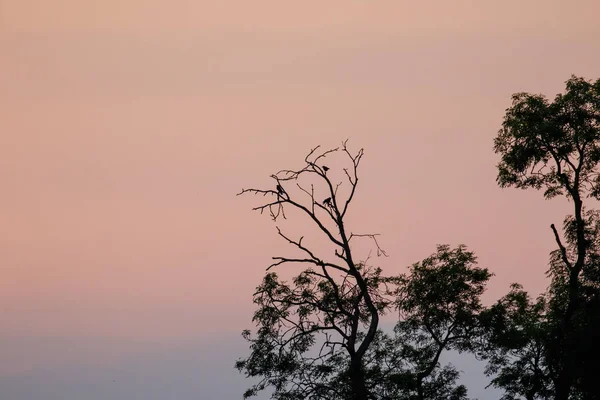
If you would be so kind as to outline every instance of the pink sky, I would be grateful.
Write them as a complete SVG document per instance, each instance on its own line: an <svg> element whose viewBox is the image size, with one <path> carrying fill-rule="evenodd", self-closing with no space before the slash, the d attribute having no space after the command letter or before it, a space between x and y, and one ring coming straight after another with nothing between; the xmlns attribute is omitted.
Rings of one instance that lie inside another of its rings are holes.
<svg viewBox="0 0 600 400"><path fill-rule="evenodd" d="M479 255L480 264L496 273L486 298L490 302L505 292L510 282L519 281L535 294L544 288L548 252L554 248L549 223L561 223L568 207L563 200L544 201L540 193L498 189L495 183L496 161L491 145L513 91L541 92L553 97L572 73L592 79L600 78L600 6L597 1L331 1L327 2L142 0L74 1L0 0L0 183L0 269L1 354L5 355L0 375L13 376L62 363L72 365L93 360L116 364L118 357L106 349L125 348L133 340L154 349L227 334L234 335L251 324L251 296L272 256L287 251L269 218L250 211L255 199L234 196L242 187L269 184L268 175L281 168L299 165L307 150L318 144L332 148L348 137L351 148L365 147L360 189L349 219L354 230L382 233L381 243L391 255L380 263L391 274L433 253L436 243L465 244ZM77 353L14 350L23 336L37 349L51 348L45 341L87 337L121 346L99 345Z"/></svg>

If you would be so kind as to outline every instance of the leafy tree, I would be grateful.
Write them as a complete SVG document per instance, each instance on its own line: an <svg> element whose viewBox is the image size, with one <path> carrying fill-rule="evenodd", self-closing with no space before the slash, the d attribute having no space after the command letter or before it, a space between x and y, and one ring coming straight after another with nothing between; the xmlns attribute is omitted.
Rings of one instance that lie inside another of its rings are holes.
<svg viewBox="0 0 600 400"><path fill-rule="evenodd" d="M549 332L548 315L548 304L546 296L540 296L534 302L519 284L513 284L509 293L480 315L481 324L484 334L482 344L477 350L477 355L489 361L484 372L489 376L495 376L490 385L505 389L502 400L516 400L523 397L528 400L543 399L550 399L553 392L553 384L551 374L547 364L545 355Z"/></svg>
<svg viewBox="0 0 600 400"><path fill-rule="evenodd" d="M600 335L600 212L592 209L584 213L584 236L587 248L585 261L579 279L579 292L578 301L579 307L573 314L573 329L570 336L566 338L566 348L571 351L573 362L570 366L573 378L574 394L585 399L600 399L600 391L598 387L596 370L600 356L600 344L597 339ZM552 280L549 289L549 311L554 321L559 321L569 299L568 282L570 272L563 259L563 253L560 249L554 251L551 255L550 268L549 274ZM573 217L569 216L564 222L565 240L565 248L568 259L573 260L577 254L576 243L576 223ZM558 352L554 347L556 343L549 342L552 357Z"/></svg>
<svg viewBox="0 0 600 400"><path fill-rule="evenodd" d="M274 262L268 269L287 264L308 265L291 283L281 280L275 272L268 273L254 295L254 301L258 308L253 319L259 329L254 337L247 331L243 334L251 344L251 355L235 365L248 376L261 378L244 396L249 397L268 387L274 389L273 399L350 399L365 400L371 397L365 375L365 355L376 337L380 316L389 304L382 290L381 270L356 261L350 243L363 236L372 239L376 246L378 254L385 254L379 247L374 234L354 234L348 230L345 219L358 184L358 168L363 155L363 149L352 155L344 142L342 147L320 152L318 146L308 154L301 169L280 171L272 176L273 189L245 189L239 194L250 193L268 197L269 201L253 209L262 212L267 210L274 221L285 218L290 209L298 211L312 221L333 247L334 259L323 257L303 243L303 238L292 239L278 228L278 234L300 253L298 257L274 257ZM352 166L338 171L324 165L326 158L340 152L345 155ZM347 182L347 190L342 192L342 183L333 183L340 171Z"/></svg>
<svg viewBox="0 0 600 400"><path fill-rule="evenodd" d="M271 398L279 400L312 399L344 400L348 399L409 400L466 400L466 388L456 383L459 373L452 365L441 366L439 360L442 352L451 349L462 351L468 349L481 309L480 297L490 276L488 270L477 267L475 255L463 246L453 249L448 246L439 246L435 254L409 268L408 273L393 277L384 276L380 268L373 267L367 261L356 261L351 243L360 237L372 240L378 255L385 255L377 243L375 234L356 234L349 231L345 219L358 182L357 170L364 151L352 154L343 143L343 147L318 153L318 148L313 149L305 159L304 168L297 170L284 170L272 175L274 189L247 189L240 192L267 196L269 200L254 209L267 212L276 222L297 210L315 225L332 248L333 257L326 258L305 243L302 237L296 240L277 229L280 236L298 252L299 256L276 257L254 295L256 332L244 331L243 335L250 344L250 355L236 363L236 367L256 382L245 394L246 399L266 389L272 389ZM344 154L352 167L340 170L347 183L345 192L343 184L333 184L338 168L326 167L323 163L336 153ZM270 269L289 264L305 266L291 281L284 280ZM392 332L387 333L379 329L380 316L397 311L400 319Z"/></svg>
<svg viewBox="0 0 600 400"><path fill-rule="evenodd" d="M409 266L407 273L387 279L388 288L395 297L393 308L398 314L398 321L390 334L379 331L366 356L366 373L374 398L401 400L467 400L467 388L457 383L460 373L453 365L441 365L440 358L444 351L455 350L461 352L470 350L472 340L477 336L478 315L483 309L480 298L491 275L488 270L477 266L475 255L462 246L453 249L446 245L439 245L436 252L422 261Z"/></svg>
<svg viewBox="0 0 600 400"><path fill-rule="evenodd" d="M457 383L460 374L453 365L441 365L440 358L443 352L449 350L468 351L477 332L478 314L483 308L479 299L491 274L485 269L477 267L475 255L462 246L452 249L447 245L440 245L434 254L408 268L408 272L388 279L387 283L395 297L393 307L398 314L398 322L390 334L379 331L366 356L366 373L374 398L396 400L467 400L467 388Z"/></svg>
<svg viewBox="0 0 600 400"><path fill-rule="evenodd" d="M587 233L593 223L593 213L586 212L583 203L586 198L600 199L600 171L598 165L600 158L600 80L589 82L582 78L573 77L566 82L566 93L557 95L552 103L543 96L521 93L513 95L513 104L506 112L502 128L494 142L495 151L501 155L497 180L501 187L513 186L524 189L532 188L544 190L544 197L549 198L561 195L572 201L574 214L566 219L562 239L554 224L550 225L559 250L553 253L550 274L552 282L548 295L548 339L544 347L544 356L553 385L555 400L567 400L579 383L580 362L577 357L581 352L582 343L577 340L581 328L582 310L589 307L582 282L589 276L598 275L598 265L591 249L593 242ZM508 389L509 382L502 385Z"/></svg>
<svg viewBox="0 0 600 400"><path fill-rule="evenodd" d="M480 298L491 275L488 270L477 266L475 255L462 246L452 249L446 245L439 245L435 254L409 267L409 274L400 275L395 281L397 298L396 304L400 317L395 329L396 333L401 339L401 350L405 355L405 359L412 365L410 369L414 383L415 398L420 400L438 398L466 398L466 389L463 385L453 387L458 373L451 365L439 370L439 360L442 352L448 350L467 351L472 348L472 342L476 337L479 313L483 310Z"/></svg>

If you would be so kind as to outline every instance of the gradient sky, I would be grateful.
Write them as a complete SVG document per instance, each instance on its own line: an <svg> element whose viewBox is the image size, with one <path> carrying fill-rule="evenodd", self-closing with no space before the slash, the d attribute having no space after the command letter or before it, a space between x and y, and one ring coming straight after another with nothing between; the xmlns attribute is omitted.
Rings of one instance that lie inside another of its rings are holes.
<svg viewBox="0 0 600 400"><path fill-rule="evenodd" d="M10 400L237 399L246 385L232 368L234 360L247 352L238 332L250 326L251 296L272 256L287 251L269 218L250 211L255 199L234 196L242 187L269 184L269 173L298 165L312 146L334 147L347 137L351 148L366 148L359 189L348 223L358 231L378 232L390 258L377 261L391 274L433 253L436 243L467 244L495 274L485 298L488 302L500 297L514 280L535 294L544 289L548 252L554 248L549 223L561 223L569 208L565 200L544 201L540 193L497 188L492 142L513 92L525 91L555 95L572 73L592 79L600 78L600 2L582 1L362 1L96 0L0 0L0 398Z"/></svg>

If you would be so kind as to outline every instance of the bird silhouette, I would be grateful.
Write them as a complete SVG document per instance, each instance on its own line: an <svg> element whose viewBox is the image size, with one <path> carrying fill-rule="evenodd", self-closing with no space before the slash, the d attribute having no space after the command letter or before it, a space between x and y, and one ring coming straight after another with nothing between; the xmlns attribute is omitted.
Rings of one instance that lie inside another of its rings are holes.
<svg viewBox="0 0 600 400"><path fill-rule="evenodd" d="M284 192L284 190L282 186L278 184L276 187L277 191L279 194L283 194Z"/></svg>
<svg viewBox="0 0 600 400"><path fill-rule="evenodd" d="M329 169L329 167L325 166L323 166L323 169L326 173Z"/></svg>
<svg viewBox="0 0 600 400"><path fill-rule="evenodd" d="M323 202L324 205L330 206L331 204L331 197L327 197L329 198L326 198Z"/></svg>

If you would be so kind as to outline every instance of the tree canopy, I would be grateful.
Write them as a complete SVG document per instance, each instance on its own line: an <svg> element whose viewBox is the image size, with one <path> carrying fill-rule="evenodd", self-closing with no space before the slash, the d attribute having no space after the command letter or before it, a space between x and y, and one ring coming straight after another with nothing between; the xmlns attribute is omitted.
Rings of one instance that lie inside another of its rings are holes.
<svg viewBox="0 0 600 400"><path fill-rule="evenodd" d="M574 76L566 82L566 92L556 96L552 103L543 96L521 93L513 95L513 104L506 112L502 128L494 142L494 150L502 157L498 167L498 182L501 187L513 186L524 189L531 188L544 190L544 197L549 198L562 195L573 202L573 214L565 218L562 237L553 223L551 227L557 248L551 255L549 274L551 281L547 294L548 308L545 314L547 331L543 351L551 383L551 389L557 400L567 400L580 383L582 375L581 358L592 349L583 350L582 346L590 341L583 340L582 334L588 330L589 323L581 324L581 318L595 313L588 308L596 302L598 288L590 284L590 278L598 274L598 266L594 244L597 240L597 213L593 210L585 211L584 203L585 198L600 199L600 81L593 82Z"/></svg>
<svg viewBox="0 0 600 400"><path fill-rule="evenodd" d="M244 395L249 398L266 389L272 389L272 399L466 399L466 387L455 384L460 373L451 366L441 366L439 360L443 350L468 348L467 340L481 308L480 297L490 276L489 272L476 266L476 257L463 246L453 249L446 245L439 246L435 254L409 268L409 273L396 276L384 276L380 267L372 266L370 257L358 262L352 243L359 239L371 239L377 255L386 255L379 245L376 233L362 234L349 231L345 218L357 189L359 164L364 152L350 153L345 141L341 148L323 151L317 148L310 151L301 169L284 170L272 175L273 189L244 189L241 193L257 194L270 199L253 209L262 212L266 210L275 222L289 214L290 209L298 211L315 225L333 248L333 257L323 256L306 244L303 237L296 239L287 235L277 226L277 232L300 256L275 256L254 296L256 332L244 331L244 337L250 342L251 354L237 362L236 367L257 382ZM379 326L380 317L388 312L401 315L393 333L385 332ZM282 280L272 268L300 266L300 272L290 281ZM342 153L351 167L324 166L325 162L335 153ZM335 175L345 177L347 189L340 183L334 184Z"/></svg>
<svg viewBox="0 0 600 400"><path fill-rule="evenodd" d="M467 352L486 362L485 372L492 385L503 390L502 400L600 399L595 371L600 355L600 213L585 203L600 199L600 80L593 82L574 76L566 82L566 90L551 101L541 94L515 93L494 142L494 150L499 156L497 182L500 187L542 190L545 198L564 197L570 202L573 214L566 216L560 228L550 223L549 237L557 248L549 254L547 291L534 298L518 283L512 284L508 293L487 307L480 301L492 274L478 264L476 255L465 246L438 245L435 253L407 267L404 273L388 276L369 256L359 258L355 241L368 239L378 256L386 256L375 233L357 233L350 228L346 217L357 192L363 149L351 153L345 141L339 149L311 149L300 169L284 169L272 175L272 188L245 189L239 194L254 194L265 200L253 209L268 213L277 225L277 234L295 251L295 255L274 257L253 297L256 308L253 319L256 329L242 332L250 347L250 355L237 361L236 367L254 382L243 397L251 397L266 389L274 400L326 399L385 400L468 400L467 388L459 382L460 373L453 365L440 363L445 351ZM320 232L306 240L285 233L278 222L290 215L307 220ZM381 318L385 315L396 318L393 329L382 329ZM278 269L291 268L295 274L291 279L281 279ZM328 244L331 254L314 245L316 240Z"/></svg>

